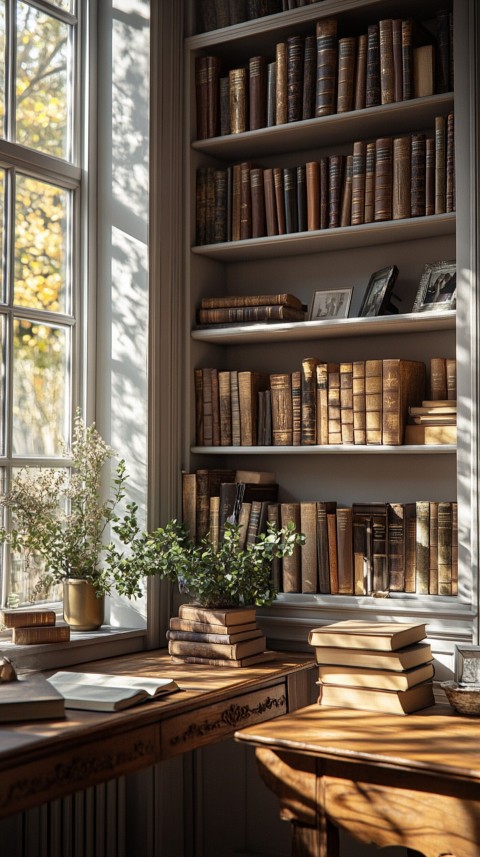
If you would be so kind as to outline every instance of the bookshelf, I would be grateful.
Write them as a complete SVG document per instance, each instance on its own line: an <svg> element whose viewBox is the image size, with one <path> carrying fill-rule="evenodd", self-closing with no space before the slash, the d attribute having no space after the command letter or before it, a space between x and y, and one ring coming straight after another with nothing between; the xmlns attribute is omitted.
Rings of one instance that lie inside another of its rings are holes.
<svg viewBox="0 0 480 857"><path fill-rule="evenodd" d="M327 0L308 6L195 36L193 24L185 41L187 115L190 126L185 153L187 182L185 328L186 362L183 397L187 416L182 468L190 472L203 467L267 469L276 471L282 502L334 498L341 504L376 501L455 500L459 501L459 595L450 597L394 593L387 599L281 593L274 605L261 611L261 621L272 644L304 649L308 631L314 624L367 615L409 621L421 616L427 621L438 661L450 675L455 641L476 642L476 492L472 419L475 381L471 369L476 357L471 278L464 273L476 269L470 238L473 220L467 165L475 163L469 127L471 59L463 46L474 14L474 5L460 0L447 4L433 0L420 4L407 0ZM458 357L459 423L463 430L458 450L451 446L372 447L339 445L302 447L196 447L193 369L199 367L291 373L307 355L335 361L397 357L428 362L432 356ZM450 92L202 140L196 140L195 58L202 54L220 56L227 70L247 63L250 57L261 54L275 58L275 44L293 34L311 34L319 17L337 17L341 33L360 33L383 18L410 17L426 21L447 6L454 13L456 95ZM347 152L356 140L432 131L435 117L452 111L455 102L456 126L457 212L195 246L196 169L201 166L223 168L244 159L263 167L299 165L335 152ZM195 329L196 313L201 297L290 291L309 305L315 289L353 286L349 319ZM425 263L456 258L458 276L457 312L410 313ZM356 317L371 273L394 263L400 271L395 290L402 300L400 314L373 318Z"/></svg>

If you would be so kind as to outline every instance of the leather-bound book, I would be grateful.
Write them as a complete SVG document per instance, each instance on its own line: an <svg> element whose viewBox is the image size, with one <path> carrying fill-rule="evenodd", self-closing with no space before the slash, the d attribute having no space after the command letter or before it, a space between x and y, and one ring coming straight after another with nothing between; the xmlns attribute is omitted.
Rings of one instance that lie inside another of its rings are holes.
<svg viewBox="0 0 480 857"><path fill-rule="evenodd" d="M319 162L320 172L320 229L324 229L328 227L329 207L329 161L327 157L322 157Z"/></svg>
<svg viewBox="0 0 480 857"><path fill-rule="evenodd" d="M215 169L212 167L207 167L206 190L206 234L205 239L207 244L210 244L214 242L215 225Z"/></svg>
<svg viewBox="0 0 480 857"><path fill-rule="evenodd" d="M447 393L447 401L455 402L457 398L457 363L456 358L445 358L445 369Z"/></svg>
<svg viewBox="0 0 480 857"><path fill-rule="evenodd" d="M214 170L214 177L215 199L215 213L214 228L213 243L221 243L227 240L227 170Z"/></svg>
<svg viewBox="0 0 480 857"><path fill-rule="evenodd" d="M393 198L392 211L393 219L396 220L407 218L411 216L411 140L410 136L394 137L393 144Z"/></svg>
<svg viewBox="0 0 480 857"><path fill-rule="evenodd" d="M435 214L435 143L434 138L428 137L425 142L425 215L429 216Z"/></svg>
<svg viewBox="0 0 480 857"><path fill-rule="evenodd" d="M419 405L425 396L426 368L424 362L393 358L383 359L382 398L382 444L387 445L402 445L404 440L404 431L407 420L409 407Z"/></svg>
<svg viewBox="0 0 480 857"><path fill-rule="evenodd" d="M436 13L437 56L436 79L436 92L441 93L450 91L450 14L448 10L442 9Z"/></svg>
<svg viewBox="0 0 480 857"><path fill-rule="evenodd" d="M302 593L315 593L319 592L318 583L317 558L317 510L315 501L306 501L300 503L300 530L305 536L305 543L300 547L301 561L301 589Z"/></svg>
<svg viewBox="0 0 480 857"><path fill-rule="evenodd" d="M240 409L239 398L238 371L236 370L231 370L230 375L231 410L232 416L232 446L240 446L241 444Z"/></svg>
<svg viewBox="0 0 480 857"><path fill-rule="evenodd" d="M411 138L411 217L425 216L426 196L426 139L424 134L413 134Z"/></svg>
<svg viewBox="0 0 480 857"><path fill-rule="evenodd" d="M310 34L305 37L304 52L303 84L302 103L302 119L309 119L315 117L316 83L316 64L317 60L316 53L316 36Z"/></svg>
<svg viewBox="0 0 480 857"><path fill-rule="evenodd" d="M329 559L330 581L330 590L331 594L339 594L338 565L337 534L336 514L336 510L335 512L327 513L327 527L328 539Z"/></svg>
<svg viewBox="0 0 480 857"><path fill-rule="evenodd" d="M198 140L202 140L208 138L207 121L207 64L208 58L205 56L199 56L195 58L195 80L196 102L196 131Z"/></svg>
<svg viewBox="0 0 480 857"><path fill-rule="evenodd" d="M284 194L285 208L285 230L287 234L298 232L298 218L296 192L296 167L287 167L283 169Z"/></svg>
<svg viewBox="0 0 480 857"><path fill-rule="evenodd" d="M403 503L387 503L387 527L388 531L387 535L388 553L388 590L394 592L403 592L405 585L405 512Z"/></svg>
<svg viewBox="0 0 480 857"><path fill-rule="evenodd" d="M225 0L214 0L215 4L216 16L216 28L221 29L230 25L230 13L228 0L225 3Z"/></svg>
<svg viewBox="0 0 480 857"><path fill-rule="evenodd" d="M196 496L197 486L196 474L182 471L182 520L192 541L196 543L196 518L197 500Z"/></svg>
<svg viewBox="0 0 480 857"><path fill-rule="evenodd" d="M196 479L197 483L196 490L197 503L196 510L196 532L197 544L199 544L209 531L210 517L210 497L219 496L221 483L234 481L235 472L227 469L198 469L196 472Z"/></svg>
<svg viewBox="0 0 480 857"><path fill-rule="evenodd" d="M377 23L369 26L367 36L367 55L365 107L371 107L381 104L380 62L380 47L379 24Z"/></svg>
<svg viewBox="0 0 480 857"><path fill-rule="evenodd" d="M232 168L232 187L231 194L232 198L231 211L231 241L240 240L241 201L241 164L235 164Z"/></svg>
<svg viewBox="0 0 480 857"><path fill-rule="evenodd" d="M454 115L451 111L447 117L447 138L446 161L446 212L452 212L456 210L455 191L455 151L454 128Z"/></svg>
<svg viewBox="0 0 480 857"><path fill-rule="evenodd" d="M196 7L197 16L196 17L196 31L199 33L211 31L217 29L217 20L214 0L200 0L200 3Z"/></svg>
<svg viewBox="0 0 480 857"><path fill-rule="evenodd" d="M195 245L200 246L206 244L206 204L207 182L207 167L199 167L196 172L196 226Z"/></svg>
<svg viewBox="0 0 480 857"><path fill-rule="evenodd" d="M316 369L316 397L317 401L316 406L317 427L316 431L317 439L317 444L326 446L329 442L328 427L328 364L325 362L317 362Z"/></svg>
<svg viewBox="0 0 480 857"><path fill-rule="evenodd" d="M232 428L231 397L230 370L219 370L218 375L219 405L220 433L220 446L232 446Z"/></svg>
<svg viewBox="0 0 480 857"><path fill-rule="evenodd" d="M340 365L340 397L341 419L341 434L342 444L354 444L353 407L353 366L352 362L342 362Z"/></svg>
<svg viewBox="0 0 480 857"><path fill-rule="evenodd" d="M446 212L446 126L445 117L438 115L435 119L435 213L437 214Z"/></svg>
<svg viewBox="0 0 480 857"><path fill-rule="evenodd" d="M292 416L292 423L293 427L292 432L292 445L297 446L301 445L302 439L302 374L300 370L296 370L291 373Z"/></svg>
<svg viewBox="0 0 480 857"><path fill-rule="evenodd" d="M429 526L430 504L428 500L424 501L416 501L416 567L415 588L416 594L428 594L429 590Z"/></svg>
<svg viewBox="0 0 480 857"><path fill-rule="evenodd" d="M197 446L204 446L204 430L203 407L203 368L196 368L194 371L194 386L195 408L195 442Z"/></svg>
<svg viewBox="0 0 480 857"><path fill-rule="evenodd" d="M328 157L328 228L334 228L340 226L341 206L345 159L345 155L333 155Z"/></svg>
<svg viewBox="0 0 480 857"><path fill-rule="evenodd" d="M274 61L267 64L267 126L270 127L276 125L276 62Z"/></svg>
<svg viewBox="0 0 480 857"><path fill-rule="evenodd" d="M264 56L256 56L249 59L249 130L256 130L267 126L267 58Z"/></svg>
<svg viewBox="0 0 480 857"><path fill-rule="evenodd" d="M354 85L354 110L362 109L365 107L366 91L367 46L368 38L367 34L358 35L357 44Z"/></svg>
<svg viewBox="0 0 480 857"><path fill-rule="evenodd" d="M452 590L451 595L458 595L458 505L457 501L452 501Z"/></svg>
<svg viewBox="0 0 480 857"><path fill-rule="evenodd" d="M306 186L307 208L307 229L310 231L316 230L320 228L320 173L319 164L316 160L306 163Z"/></svg>
<svg viewBox="0 0 480 857"><path fill-rule="evenodd" d="M230 70L229 74L230 90L230 130L232 134L242 133L248 129L248 110L247 69L243 67Z"/></svg>
<svg viewBox="0 0 480 857"><path fill-rule="evenodd" d="M287 123L287 46L286 42L281 42L276 44L276 64L275 68L276 76L276 104L275 121L276 125Z"/></svg>
<svg viewBox="0 0 480 857"><path fill-rule="evenodd" d="M440 501L438 504L438 595L453 595L452 579L453 565L453 503L449 501Z"/></svg>
<svg viewBox="0 0 480 857"><path fill-rule="evenodd" d="M292 556L284 556L282 560L282 568L283 592L301 592L301 561L300 546L296 545ZM286 527L289 522L294 524L298 533L300 530L300 507L299 503L280 503L280 509L281 525Z"/></svg>
<svg viewBox="0 0 480 857"><path fill-rule="evenodd" d="M316 389L316 371L317 359L313 357L307 357L302 360L301 371L301 445L315 445L317 442L317 421L316 406L317 402Z"/></svg>
<svg viewBox="0 0 480 857"><path fill-rule="evenodd" d="M433 401L444 401L448 399L447 387L446 364L446 359L443 357L431 357L430 362L429 395L429 399Z"/></svg>
<svg viewBox="0 0 480 857"><path fill-rule="evenodd" d="M354 106L354 82L356 51L356 43L357 41L355 36L350 36L339 39L338 44L338 75L337 98L337 113L350 112Z"/></svg>
<svg viewBox="0 0 480 857"><path fill-rule="evenodd" d="M302 119L303 101L303 75L304 53L304 38L299 35L294 35L287 38L287 122L294 122Z"/></svg>
<svg viewBox="0 0 480 857"><path fill-rule="evenodd" d="M221 77L219 82L220 102L220 135L224 136L230 134L230 83L229 76L227 75Z"/></svg>
<svg viewBox="0 0 480 857"><path fill-rule="evenodd" d="M328 363L328 386L327 390L328 402L328 444L342 444L341 427L341 414L340 391L340 367L338 363Z"/></svg>
<svg viewBox="0 0 480 857"><path fill-rule="evenodd" d="M307 202L306 179L306 168L305 163L296 167L296 191L297 213L297 230L300 232L307 231Z"/></svg>
<svg viewBox="0 0 480 857"><path fill-rule="evenodd" d="M345 595L354 595L353 557L353 528L352 509L349 507L337 507L336 513L337 535L338 579L338 593Z"/></svg>
<svg viewBox="0 0 480 857"><path fill-rule="evenodd" d="M315 115L318 117L335 113L336 109L337 85L338 42L337 35L337 20L333 18L327 18L317 21L316 29L317 62Z"/></svg>
<svg viewBox="0 0 480 857"><path fill-rule="evenodd" d="M403 95L403 100L408 100L413 98L413 22L411 18L402 20L402 73Z"/></svg>
<svg viewBox="0 0 480 857"><path fill-rule="evenodd" d="M221 62L219 57L213 56L207 56L207 137L213 137L218 136L220 131L220 74Z"/></svg>
<svg viewBox="0 0 480 857"><path fill-rule="evenodd" d="M413 94L415 98L430 96L434 94L435 88L435 50L433 45L424 45L413 49Z"/></svg>
<svg viewBox="0 0 480 857"><path fill-rule="evenodd" d="M278 221L277 216L275 194L273 172L273 168L265 168L264 173L265 212L266 220L266 232L267 236L278 235Z"/></svg>
<svg viewBox="0 0 480 857"><path fill-rule="evenodd" d="M211 380L211 397L212 419L212 446L220 446L220 423L219 400L219 394L218 371L215 367L210 370Z"/></svg>
<svg viewBox="0 0 480 857"><path fill-rule="evenodd" d="M394 101L398 102L403 100L403 76L402 53L402 20L398 18L392 19L392 44L393 66L394 94Z"/></svg>
<svg viewBox="0 0 480 857"><path fill-rule="evenodd" d="M274 446L291 446L293 438L292 384L291 375L288 373L272 373L270 377L271 403L272 415L272 437Z"/></svg>
<svg viewBox="0 0 480 857"><path fill-rule="evenodd" d="M316 528L317 544L317 560L319 591L322 595L331 593L329 547L327 517L328 514L335 515L337 505L335 501L318 501L316 504L316 510L317 524Z"/></svg>
<svg viewBox="0 0 480 857"><path fill-rule="evenodd" d="M363 224L365 217L365 182L366 160L366 143L363 141L354 142L353 151L352 178L352 196L351 219L351 225Z"/></svg>
<svg viewBox="0 0 480 857"><path fill-rule="evenodd" d="M285 206L283 169L279 167L275 167L273 170L274 185L278 227L278 234L286 234Z"/></svg>
<svg viewBox="0 0 480 857"><path fill-rule="evenodd" d="M392 19L384 19L379 21L379 44L380 66L380 86L381 104L393 103L394 99L394 76L393 53L393 42Z"/></svg>
<svg viewBox="0 0 480 857"><path fill-rule="evenodd" d="M340 218L340 226L344 227L351 225L352 203L352 185L353 163L353 155L347 155L345 159L345 171L342 189L341 209Z"/></svg>
<svg viewBox="0 0 480 857"><path fill-rule="evenodd" d="M265 204L264 181L264 173L263 168L252 168L250 172L251 199L252 217L252 238L264 237L266 233L266 219Z"/></svg>
<svg viewBox="0 0 480 857"><path fill-rule="evenodd" d="M353 442L358 445L366 445L366 422L365 389L365 361L353 361L352 368L352 389L353 411Z"/></svg>
<svg viewBox="0 0 480 857"><path fill-rule="evenodd" d="M248 239L252 237L252 216L251 195L250 172L252 166L250 162L242 162L240 172L240 239Z"/></svg>
<svg viewBox="0 0 480 857"><path fill-rule="evenodd" d="M228 0L228 4L230 16L230 26L243 22L247 20L247 7L246 0Z"/></svg>
<svg viewBox="0 0 480 857"><path fill-rule="evenodd" d="M429 508L430 508L429 525L429 594L434 595L438 595L438 513L439 503L435 501L430 501Z"/></svg>
<svg viewBox="0 0 480 857"><path fill-rule="evenodd" d="M367 359L365 362L365 401L366 423L366 439L367 445L377 445L382 443L383 401L383 367L381 359Z"/></svg>
<svg viewBox="0 0 480 857"><path fill-rule="evenodd" d="M375 175L376 153L375 141L371 141L366 144L365 167L365 199L364 222L369 223L374 221L375 205Z"/></svg>
<svg viewBox="0 0 480 857"><path fill-rule="evenodd" d="M265 373L248 371L238 371L238 378L241 438L241 446L251 446L256 445L257 431L257 421L258 391L266 389L269 383L269 377Z"/></svg>
<svg viewBox="0 0 480 857"><path fill-rule="evenodd" d="M392 138L386 137L376 139L375 196L375 211L374 218L375 222L389 220L392 218L392 190L393 168L393 143Z"/></svg>

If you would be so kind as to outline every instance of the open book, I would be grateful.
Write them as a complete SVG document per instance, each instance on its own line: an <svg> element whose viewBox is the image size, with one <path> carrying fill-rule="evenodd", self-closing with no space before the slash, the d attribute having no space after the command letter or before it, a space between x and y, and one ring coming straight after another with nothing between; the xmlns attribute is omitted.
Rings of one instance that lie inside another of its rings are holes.
<svg viewBox="0 0 480 857"><path fill-rule="evenodd" d="M65 708L99 711L117 711L150 700L157 699L167 693L180 689L174 680L167 678L147 678L139 676L118 675L59 671L52 675L48 680L53 687L61 693L65 700Z"/></svg>

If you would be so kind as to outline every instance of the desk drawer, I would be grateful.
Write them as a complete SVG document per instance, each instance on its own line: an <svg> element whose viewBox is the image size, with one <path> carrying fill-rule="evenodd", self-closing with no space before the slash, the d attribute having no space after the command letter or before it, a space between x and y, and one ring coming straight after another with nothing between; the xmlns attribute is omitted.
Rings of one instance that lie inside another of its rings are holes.
<svg viewBox="0 0 480 857"><path fill-rule="evenodd" d="M167 758L232 736L236 730L276 717L287 712L287 697L285 684L281 683L270 688L238 696L233 699L204 706L199 705L197 709L182 715L173 716L161 723L161 757Z"/></svg>

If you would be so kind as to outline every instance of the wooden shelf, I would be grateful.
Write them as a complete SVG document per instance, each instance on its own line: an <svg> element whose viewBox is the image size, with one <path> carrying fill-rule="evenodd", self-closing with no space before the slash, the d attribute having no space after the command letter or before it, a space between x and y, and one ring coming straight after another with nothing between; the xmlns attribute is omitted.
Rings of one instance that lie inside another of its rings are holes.
<svg viewBox="0 0 480 857"><path fill-rule="evenodd" d="M453 310L440 313L431 312L384 316L369 318L354 318L297 322L261 323L231 326L227 328L192 330L191 335L194 340L221 345L238 345L272 342L303 341L364 336L386 335L394 333L421 333L429 331L455 330L457 313Z"/></svg>
<svg viewBox="0 0 480 857"><path fill-rule="evenodd" d="M237 455L316 455L322 454L331 455L381 455L390 454L399 455L456 454L456 445L450 444L394 446L374 445L365 446L361 445L336 445L332 444L323 446L213 446L203 447L195 446L190 449L193 454L216 455L232 454Z"/></svg>
<svg viewBox="0 0 480 857"><path fill-rule="evenodd" d="M356 248L449 235L455 234L456 216L454 212L444 214L344 227L227 242L192 247L192 252L196 255L227 262L237 262L279 257L301 255Z"/></svg>
<svg viewBox="0 0 480 857"><path fill-rule="evenodd" d="M453 109L454 99L452 92L338 114L245 132L235 135L229 135L192 142L192 149L225 160L241 160L269 155L324 148L331 145L344 143L359 139L374 138L384 133L387 126L389 135L400 134L410 131L422 131L434 128L434 118Z"/></svg>

